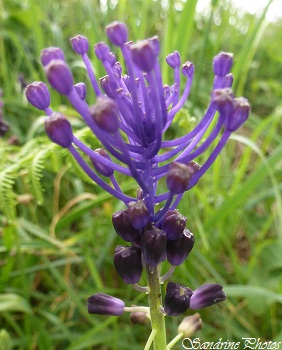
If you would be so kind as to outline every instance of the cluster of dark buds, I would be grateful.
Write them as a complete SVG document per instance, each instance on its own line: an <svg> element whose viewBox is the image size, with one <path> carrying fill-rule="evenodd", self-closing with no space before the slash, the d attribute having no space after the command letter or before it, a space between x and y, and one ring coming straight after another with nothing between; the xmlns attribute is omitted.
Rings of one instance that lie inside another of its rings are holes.
<svg viewBox="0 0 282 350"><path fill-rule="evenodd" d="M3 120L3 109L2 111L3 105L4 105L2 100L1 99L1 98L3 94L2 90L0 88L0 137L5 135L9 129L9 125Z"/></svg>
<svg viewBox="0 0 282 350"><path fill-rule="evenodd" d="M232 90L233 77L230 71L233 59L232 54L221 52L213 60L214 81L210 102L205 114L193 130L178 138L166 141L164 134L188 98L194 74L194 65L190 62L181 62L180 54L176 51L167 56L166 61L173 71L174 81L170 86L163 84L158 58L160 51L159 39L155 37L135 43L129 41L126 25L117 21L106 26L106 33L111 43L119 48L122 54L127 73L122 73L122 67L108 45L102 42L95 45L94 50L97 59L101 61L107 74L98 82L88 56L89 42L84 36L79 35L71 39L73 50L82 57L96 98L96 104L89 107L86 101L86 87L84 83L74 83L73 76L61 48L50 47L42 51L41 59L50 86L66 97L101 143L101 148L92 150L73 134L70 122L63 114L54 112L50 107L50 96L47 86L42 82L36 82L26 87L26 96L29 102L46 113L45 130L51 141L67 149L87 175L102 188L124 203L126 208L114 214L112 220L115 231L128 245L116 247L114 258L115 268L124 282L148 293L150 309L146 308L145 313L149 312L153 328L160 324L156 320L161 312L174 316L184 312L189 308L195 310L215 304L224 300L225 296L221 286L217 284L206 284L193 291L186 287L171 282L167 284L163 307L159 299L160 285L171 276L175 267L183 263L192 250L194 243L194 236L186 227L186 219L176 208L184 193L194 187L214 162L232 133L238 129L248 118L250 107L246 99L234 97ZM88 299L88 312L107 315L119 315L128 310L123 301L99 292ZM115 171L135 179L139 187L136 198L126 195L115 179ZM160 264L167 259L172 267L163 277L159 276ZM203 154L210 146L214 147L201 166L194 159ZM149 287L142 287L137 284L145 267ZM158 186L160 179L165 179L167 190L162 193ZM186 81L182 94L180 87L181 74ZM159 203L164 204L160 210L155 209Z"/></svg>

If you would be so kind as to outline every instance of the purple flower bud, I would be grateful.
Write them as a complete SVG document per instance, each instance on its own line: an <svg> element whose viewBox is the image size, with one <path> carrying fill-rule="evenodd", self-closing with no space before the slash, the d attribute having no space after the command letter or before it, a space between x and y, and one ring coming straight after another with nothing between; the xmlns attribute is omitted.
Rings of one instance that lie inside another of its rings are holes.
<svg viewBox="0 0 282 350"><path fill-rule="evenodd" d="M70 123L64 115L59 113L53 113L51 116L45 119L45 130L47 134L47 135L51 141L61 146L61 147L68 148L72 143L73 139L72 128Z"/></svg>
<svg viewBox="0 0 282 350"><path fill-rule="evenodd" d="M230 71L233 61L233 54L224 52L222 52L217 55L217 56L214 57L213 62L213 70L215 75L218 76L223 76L227 75Z"/></svg>
<svg viewBox="0 0 282 350"><path fill-rule="evenodd" d="M26 97L30 104L31 104L35 107L41 110L44 110L50 106L50 94L48 89L46 85L42 82L35 82L33 83L28 85L25 91L25 93Z"/></svg>
<svg viewBox="0 0 282 350"><path fill-rule="evenodd" d="M115 102L111 99L105 96L97 97L97 101L95 105L89 108L89 111L91 115L94 122L102 129L108 132L113 132L117 131L119 125L119 121L118 117L119 115L119 111L117 106Z"/></svg>
<svg viewBox="0 0 282 350"><path fill-rule="evenodd" d="M120 63L121 62L115 62L114 65L114 69L115 73L119 76L120 79L121 77L122 71L122 67Z"/></svg>
<svg viewBox="0 0 282 350"><path fill-rule="evenodd" d="M145 232L141 237L141 242L142 250L145 262L149 265L153 267L155 267L162 261L165 254L167 239L165 231L153 227L153 228Z"/></svg>
<svg viewBox="0 0 282 350"><path fill-rule="evenodd" d="M174 51L174 52L170 54L166 57L166 61L169 66L174 69L177 67L179 67L181 63L180 55L178 51Z"/></svg>
<svg viewBox="0 0 282 350"><path fill-rule="evenodd" d="M70 39L71 43L73 49L76 53L81 55L87 53L89 48L89 46L88 39L85 37L81 35L78 35Z"/></svg>
<svg viewBox="0 0 282 350"><path fill-rule="evenodd" d="M176 316L180 314L185 312L189 307L190 303L190 298L192 294L192 290L188 288L172 282L169 282L167 285L165 298L164 301L164 309L166 313L170 316Z"/></svg>
<svg viewBox="0 0 282 350"><path fill-rule="evenodd" d="M194 175L201 167L198 163L194 161L191 161L186 165L190 166L193 172Z"/></svg>
<svg viewBox="0 0 282 350"><path fill-rule="evenodd" d="M140 247L134 246L129 247L127 246L117 246L115 250L114 259L114 265L116 270L120 276L126 284L133 284L138 283L141 277L142 272L141 251Z"/></svg>
<svg viewBox="0 0 282 350"><path fill-rule="evenodd" d="M193 292L190 302L190 309L195 310L201 309L223 301L226 299L226 296L222 289L224 288L221 285L217 284L206 284L201 286L194 291Z"/></svg>
<svg viewBox="0 0 282 350"><path fill-rule="evenodd" d="M43 49L41 52L41 62L44 67L48 65L52 60L60 60L65 61L65 57L63 52L60 48L54 47L48 47L50 48Z"/></svg>
<svg viewBox="0 0 282 350"><path fill-rule="evenodd" d="M139 42L136 44L132 45L131 50L132 59L135 64L143 71L148 73L152 70L156 61L156 57L155 51L153 46L148 40L144 40L144 41Z"/></svg>
<svg viewBox="0 0 282 350"><path fill-rule="evenodd" d="M233 132L237 130L247 119L249 115L250 111L250 106L246 98L235 98L233 102L234 109L231 115L226 119L225 124L227 130L231 132Z"/></svg>
<svg viewBox="0 0 282 350"><path fill-rule="evenodd" d="M130 221L134 227L134 228L138 230L142 229L148 224L150 217L149 211L148 210L143 200L139 200L136 202L130 203L129 206L129 217Z"/></svg>
<svg viewBox="0 0 282 350"><path fill-rule="evenodd" d="M106 315L119 316L123 314L125 305L123 301L119 299L109 295L102 293L97 293L88 298L88 312L91 314L97 314Z"/></svg>
<svg viewBox="0 0 282 350"><path fill-rule="evenodd" d="M78 94L81 100L84 100L86 96L86 85L83 83L81 82L76 84L75 83L74 88Z"/></svg>
<svg viewBox="0 0 282 350"><path fill-rule="evenodd" d="M108 177L112 176L114 172L114 170L108 166L101 163L95 159L91 157L90 158L90 159L97 172L98 172L102 175ZM109 160L111 160L110 156L107 153L104 149L100 148L99 148L94 151L97 153L101 156Z"/></svg>
<svg viewBox="0 0 282 350"><path fill-rule="evenodd" d="M193 63L188 61L182 65L182 74L185 76L190 77L194 74L195 68Z"/></svg>
<svg viewBox="0 0 282 350"><path fill-rule="evenodd" d="M193 234L187 229L185 229L180 236L176 239L172 241L168 241L167 244L167 258L168 262L172 265L177 266L181 265L187 257L193 248L195 239Z"/></svg>
<svg viewBox="0 0 282 350"><path fill-rule="evenodd" d="M119 236L123 239L128 242L136 241L139 239L140 235L139 236L139 231L135 229L129 219L129 216L128 209L127 209L120 211L113 214L112 218L112 222L115 230Z"/></svg>
<svg viewBox="0 0 282 350"><path fill-rule="evenodd" d="M179 210L169 210L166 214L162 224L162 229L166 232L168 241L169 240L174 240L180 236L185 228L186 224L187 218L182 215L177 211Z"/></svg>
<svg viewBox="0 0 282 350"><path fill-rule="evenodd" d="M102 61L108 61L109 59L110 49L108 45L107 45L103 42L98 42L94 47L94 51L98 59Z"/></svg>
<svg viewBox="0 0 282 350"><path fill-rule="evenodd" d="M60 93L66 95L68 95L73 89L73 77L71 72L69 68L65 62L57 59L58 60L52 60L46 67L45 65L45 70L47 78L51 86Z"/></svg>
<svg viewBox="0 0 282 350"><path fill-rule="evenodd" d="M152 45L155 51L155 55L158 56L159 56L160 52L160 44L158 36L154 36L148 39L149 41Z"/></svg>
<svg viewBox="0 0 282 350"><path fill-rule="evenodd" d="M226 89L217 89L213 91L213 103L215 107L224 118L226 118L230 115L233 110L233 102L234 96L232 90L228 88L224 88Z"/></svg>
<svg viewBox="0 0 282 350"><path fill-rule="evenodd" d="M230 73L226 75L225 80L226 78L225 83L225 87L227 88L231 88L233 84L234 77L232 73Z"/></svg>
<svg viewBox="0 0 282 350"><path fill-rule="evenodd" d="M110 52L108 56L108 60L111 66L114 66L117 61L116 57L113 52Z"/></svg>
<svg viewBox="0 0 282 350"><path fill-rule="evenodd" d="M106 33L108 37L113 44L117 46L122 46L128 40L127 38L128 34L126 25L124 23L116 21L114 21L106 27Z"/></svg>
<svg viewBox="0 0 282 350"><path fill-rule="evenodd" d="M178 333L182 333L186 339L194 335L195 332L202 329L203 324L199 313L193 314L195 315L185 317L179 325L178 329Z"/></svg>
<svg viewBox="0 0 282 350"><path fill-rule="evenodd" d="M101 78L100 79L100 83L102 88L106 94L109 98L114 99L115 95L115 93L113 89L112 88L110 80L108 75L105 76Z"/></svg>
<svg viewBox="0 0 282 350"><path fill-rule="evenodd" d="M184 192L188 186L190 180L194 172L191 166L176 162L172 162L174 163L171 163L167 174L166 180L167 186L169 190L172 194L179 194Z"/></svg>

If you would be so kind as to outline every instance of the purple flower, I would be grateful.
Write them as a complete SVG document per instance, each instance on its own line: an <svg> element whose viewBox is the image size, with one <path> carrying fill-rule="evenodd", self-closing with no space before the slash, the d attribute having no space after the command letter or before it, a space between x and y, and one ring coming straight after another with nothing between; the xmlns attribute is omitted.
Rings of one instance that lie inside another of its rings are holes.
<svg viewBox="0 0 282 350"><path fill-rule="evenodd" d="M221 285L217 284L206 284L201 286L194 291L191 297L190 304L190 309L196 310L210 306L216 304L225 300L226 296L222 289L224 288Z"/></svg>
<svg viewBox="0 0 282 350"><path fill-rule="evenodd" d="M54 142L68 149L84 172L102 188L123 202L126 208L114 214L112 218L114 229L120 237L133 245L116 252L116 268L126 283L132 283L140 277L140 263L139 254L143 253L144 262L154 268L167 258L172 265L178 265L182 263L193 248L194 236L185 228L186 220L176 209L184 193L193 188L212 165L229 139L232 132L237 130L248 118L250 107L246 99L235 97L231 89L234 77L230 71L233 59L231 54L222 52L213 59L214 82L211 91L211 100L202 118L195 127L176 139L164 140L163 136L172 123L176 114L182 109L189 95L195 72L195 66L189 61L181 62L180 54L176 51L167 56L166 61L173 71L174 81L169 84L164 84L159 63L160 45L158 38L154 37L135 43L128 41L128 33L125 23L114 22L106 27L106 33L111 44L117 46L124 64L120 64L106 43L97 43L94 47L95 54L105 68L105 75L98 80L87 53L89 45L86 37L78 36L71 40L74 51L82 57L97 102L92 106L88 106L85 84L79 83L75 84L72 73L61 50L53 47L43 50L41 60L51 87L64 95L89 128L101 145L100 150L93 150L72 134L71 126L66 117L56 114L49 106L50 100L49 93L42 82L27 88L26 95L31 104L45 112L47 116L45 124L48 137ZM191 308L223 300L223 293L220 288L197 289L192 295L186 287L177 287L170 285L166 298L167 313L175 315L186 310L191 303ZM115 177L116 173L131 177L136 181L138 189L136 197L124 193ZM92 301L100 300L113 301L111 297L100 294L92 297L89 309L96 310ZM161 192L158 183L162 179L166 180L167 190ZM195 160L200 156L203 162L200 166ZM179 86L182 79L186 82L183 89ZM156 212L156 206L160 202L163 207ZM178 307L173 308L173 300L176 300ZM120 313L123 306L117 301ZM124 65L126 72L121 71ZM138 264L135 259L138 254Z"/></svg>
<svg viewBox="0 0 282 350"><path fill-rule="evenodd" d="M125 305L123 301L119 299L109 295L102 293L97 293L88 298L88 312L91 314L97 314L106 315L119 316L123 314Z"/></svg>
<svg viewBox="0 0 282 350"><path fill-rule="evenodd" d="M182 313L183 313L189 308L191 295L192 295L192 290L188 288L172 282L169 282L166 289L166 293L164 303L164 310L168 315L172 316L176 316Z"/></svg>
<svg viewBox="0 0 282 350"><path fill-rule="evenodd" d="M138 283L141 277L142 272L141 251L140 247L133 246L127 247L129 246L117 246L115 251L114 260L114 265L118 273L125 283L129 284L133 284Z"/></svg>

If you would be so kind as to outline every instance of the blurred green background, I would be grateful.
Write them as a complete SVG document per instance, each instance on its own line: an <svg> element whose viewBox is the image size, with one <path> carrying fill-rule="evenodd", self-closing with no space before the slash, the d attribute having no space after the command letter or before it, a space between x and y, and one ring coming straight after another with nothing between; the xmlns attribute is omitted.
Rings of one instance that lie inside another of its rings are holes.
<svg viewBox="0 0 282 350"><path fill-rule="evenodd" d="M41 49L50 46L58 46L63 49L77 81L87 82L87 77L80 59L71 50L69 38L78 34L86 35L92 45L99 41L106 41L104 26L114 20L126 21L132 41L158 34L162 45L161 60L164 82L172 82L171 72L165 63L165 56L175 50L179 50L183 61L192 61L196 66L195 79L190 97L169 133L170 137L181 136L184 129L189 130L203 114L209 100L213 78L212 59L219 51L234 52L234 91L237 96L246 96L252 107L252 113L244 127L234 134L219 158L197 186L184 196L179 209L188 218L187 226L195 234L196 244L189 258L182 266L177 268L172 280L194 289L204 283L222 283L228 296L225 303L200 311L205 327L196 335L204 341L216 341L220 338L238 341L243 337L254 337L263 340L282 341L282 201L282 144L281 140L282 94L282 19L271 22L265 20L266 8L259 16L245 13L226 0L213 1L201 12L196 12L197 0L177 1L144 0L78 1L23 1L5 0L0 3L0 87L3 91L3 119L10 124L10 131L0 139L0 328L5 329L10 336L13 349L64 349L69 350L88 349L111 350L143 348L150 330L149 326L131 325L127 313L119 318L88 315L86 308L86 297L100 291L122 298L128 304L146 305L146 296L137 292L120 280L113 267L113 253L116 245L123 243L111 227L111 214L124 207L83 176L66 152L51 144L44 134L43 116L26 102L23 91L25 85L36 80L46 81L39 59ZM52 107L67 114L72 121L77 135L94 147L99 145L65 99L52 91ZM168 341L175 336L181 317L167 319ZM136 184L121 176L117 176L125 192L135 195ZM90 54L98 77L105 75L101 65L95 61L92 49ZM0 349L10 350L4 343L7 333L0 331ZM89 93L89 101L94 103L94 97ZM174 348L182 349L181 343ZM144 276L140 284L145 284Z"/></svg>

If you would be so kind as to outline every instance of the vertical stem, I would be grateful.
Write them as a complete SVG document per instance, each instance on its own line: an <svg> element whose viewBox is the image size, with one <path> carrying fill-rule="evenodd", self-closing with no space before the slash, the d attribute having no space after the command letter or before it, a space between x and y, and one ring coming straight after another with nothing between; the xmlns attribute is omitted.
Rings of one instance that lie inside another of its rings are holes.
<svg viewBox="0 0 282 350"><path fill-rule="evenodd" d="M151 324L152 330L156 330L156 334L154 338L154 350L166 350L166 329L165 325L164 314L158 309L162 304L161 286L159 280L159 271L158 267L152 269L146 264L146 271L147 279L149 290L148 296L149 304L151 319Z"/></svg>

